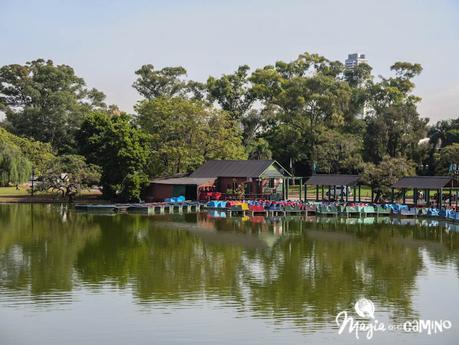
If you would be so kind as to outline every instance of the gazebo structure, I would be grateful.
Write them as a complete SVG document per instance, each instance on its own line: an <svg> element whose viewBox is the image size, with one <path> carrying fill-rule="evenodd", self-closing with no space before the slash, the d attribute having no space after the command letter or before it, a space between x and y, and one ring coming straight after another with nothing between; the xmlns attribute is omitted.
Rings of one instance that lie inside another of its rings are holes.
<svg viewBox="0 0 459 345"><path fill-rule="evenodd" d="M310 177L305 184L305 199L307 202L307 186L310 185L315 186L316 190L316 201L325 200L325 188L328 188L328 200L330 201L333 194L335 201L344 201L348 202L350 197L349 192L351 187L353 190L352 198L354 202L361 202L361 196L360 175L328 174L318 174ZM336 198L338 194L339 198Z"/></svg>
<svg viewBox="0 0 459 345"><path fill-rule="evenodd" d="M408 177L404 177L392 185L392 202L394 202L395 190L401 190L403 202L405 205L408 190L413 190L413 205L418 206L420 199L420 192L423 192L425 204L430 206L431 202L431 192L432 190L436 191L436 197L434 200L440 209L443 203L444 190L449 190L449 199L448 204L452 207L453 191L455 191L455 206L458 207L458 197L459 183L454 177L450 176L410 176Z"/></svg>

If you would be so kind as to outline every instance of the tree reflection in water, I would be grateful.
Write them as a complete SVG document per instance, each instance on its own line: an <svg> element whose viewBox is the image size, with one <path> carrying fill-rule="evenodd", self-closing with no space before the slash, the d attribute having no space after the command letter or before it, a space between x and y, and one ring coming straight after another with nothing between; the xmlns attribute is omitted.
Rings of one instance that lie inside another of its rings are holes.
<svg viewBox="0 0 459 345"><path fill-rule="evenodd" d="M433 227L391 225L388 219L376 224L345 224L360 221L328 219L303 221L299 218L266 219L262 217L244 218L215 218L205 214L171 215L156 216L79 214L60 206L38 205L1 205L0 210L0 289L9 296L21 296L36 302L45 300L52 303L56 293L71 294L74 285L79 284L92 290L109 287L120 289L131 289L138 303L185 303L207 299L234 306L253 315L278 320L288 318L301 325L307 325L308 321L329 322L339 311L350 308L356 299L364 295L381 305L389 306L393 318L400 319L417 316L412 306L412 298L416 291L416 279L424 267L423 252L438 265L458 264L459 235L438 225Z"/></svg>

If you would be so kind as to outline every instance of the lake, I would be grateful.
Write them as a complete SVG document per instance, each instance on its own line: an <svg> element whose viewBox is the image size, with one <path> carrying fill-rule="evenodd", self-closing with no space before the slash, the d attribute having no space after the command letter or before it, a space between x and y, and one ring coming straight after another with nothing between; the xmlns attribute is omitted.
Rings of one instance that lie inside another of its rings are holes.
<svg viewBox="0 0 459 345"><path fill-rule="evenodd" d="M353 344L357 343L386 344L458 344L459 335L459 225L435 221L381 218L353 219L287 217L283 218L247 217L224 218L221 213L149 216L125 214L110 215L78 213L64 205L0 205L0 345L123 344ZM363 324L384 324L386 331L375 331L370 341L366 339L367 332L349 333L347 327L341 335L335 317L344 311ZM374 318L359 317L354 305L361 297L370 300L374 306ZM444 329L428 336L427 329L416 331L417 320L441 321ZM406 330L395 327L405 324Z"/></svg>

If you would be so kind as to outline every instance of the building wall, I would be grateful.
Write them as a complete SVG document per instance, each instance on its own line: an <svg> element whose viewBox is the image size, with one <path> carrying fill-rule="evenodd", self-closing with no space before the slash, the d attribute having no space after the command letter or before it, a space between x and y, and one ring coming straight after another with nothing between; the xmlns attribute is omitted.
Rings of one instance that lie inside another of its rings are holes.
<svg viewBox="0 0 459 345"><path fill-rule="evenodd" d="M247 182L248 178L240 178L222 177L217 179L216 184L216 190L222 193L226 193L228 189L233 189L233 182L237 187L240 183L246 186L248 183L250 186L250 194L262 194L265 187L268 187L269 183L269 179L261 179L263 180L254 179L253 178L251 182ZM275 182L273 187L278 187L280 183L278 182L279 181Z"/></svg>
<svg viewBox="0 0 459 345"><path fill-rule="evenodd" d="M364 63L368 63L366 58L365 55L366 54L353 53L355 54L349 54L347 59L345 61L345 67L351 69L353 68L359 64Z"/></svg>
<svg viewBox="0 0 459 345"><path fill-rule="evenodd" d="M162 201L166 198L170 198L172 196L173 190L173 185L159 184L152 183L147 187L145 195L145 201L147 202Z"/></svg>
<svg viewBox="0 0 459 345"><path fill-rule="evenodd" d="M251 182L246 182L251 179L245 178L220 177L215 182L215 191L223 193L227 193L228 189L233 189L233 185L234 183L236 188L242 183L245 187L245 191L249 194L262 194L266 187L268 187L270 182L269 179L264 179L260 180L256 179L252 179ZM167 198L177 196L177 185L151 183L147 188L144 198L146 202L153 202L162 201ZM187 199L196 200L197 198L197 186L185 186L186 192L183 193ZM275 182L273 187L278 187L280 182ZM198 187L200 188L207 187L203 185Z"/></svg>
<svg viewBox="0 0 459 345"><path fill-rule="evenodd" d="M222 193L226 193L228 189L233 189L233 185L234 183L236 187L236 189L239 184L244 184L247 179L245 178L237 178L225 177L221 177L217 179L216 183L216 187L217 191Z"/></svg>
<svg viewBox="0 0 459 345"><path fill-rule="evenodd" d="M145 196L144 198L146 202L151 202L164 201L164 199L174 197L181 195L185 196L186 200L197 200L197 185L178 185L164 184L150 183L146 190ZM199 188L204 186L204 185Z"/></svg>

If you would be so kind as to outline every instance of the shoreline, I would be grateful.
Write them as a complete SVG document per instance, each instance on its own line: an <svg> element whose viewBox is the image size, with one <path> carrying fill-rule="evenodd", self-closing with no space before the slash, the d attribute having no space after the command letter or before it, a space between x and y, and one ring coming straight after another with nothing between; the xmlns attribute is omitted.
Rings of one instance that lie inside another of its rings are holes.
<svg viewBox="0 0 459 345"><path fill-rule="evenodd" d="M0 204L51 204L55 203L56 204L69 203L67 200L48 195L38 195L30 196L32 195L23 196L15 195L13 196L0 196ZM104 204L111 203L110 200L106 200L102 199L100 195L84 195L76 197L72 203L89 204L95 204L93 203Z"/></svg>

